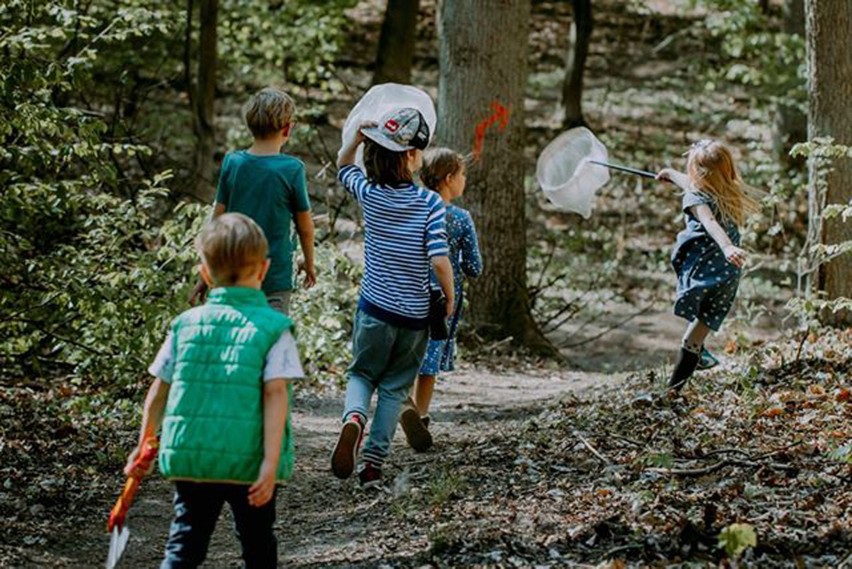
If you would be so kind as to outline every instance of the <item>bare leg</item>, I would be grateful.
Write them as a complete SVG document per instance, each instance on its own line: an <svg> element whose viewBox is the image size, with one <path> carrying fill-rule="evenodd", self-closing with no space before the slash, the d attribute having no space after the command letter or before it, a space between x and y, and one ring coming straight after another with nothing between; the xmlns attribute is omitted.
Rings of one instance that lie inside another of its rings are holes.
<svg viewBox="0 0 852 569"><path fill-rule="evenodd" d="M414 401L419 413L423 417L428 414L429 409L433 394L436 377L433 375L419 375L415 383L414 390Z"/></svg>
<svg viewBox="0 0 852 569"><path fill-rule="evenodd" d="M690 323L683 338L683 346L688 349L694 352L700 353L702 347L711 330L708 326L699 320L697 319Z"/></svg>

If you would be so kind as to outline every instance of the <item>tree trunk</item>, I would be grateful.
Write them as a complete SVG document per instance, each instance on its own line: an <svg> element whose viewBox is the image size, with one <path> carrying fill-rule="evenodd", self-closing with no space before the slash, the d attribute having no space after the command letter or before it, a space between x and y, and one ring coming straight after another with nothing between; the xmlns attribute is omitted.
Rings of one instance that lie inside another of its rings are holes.
<svg viewBox="0 0 852 569"><path fill-rule="evenodd" d="M581 126L587 126L582 111L583 78L593 26L591 0L572 0L573 8L573 21L571 26L569 47L566 60L566 74L563 85L562 100L565 111L563 125L566 129Z"/></svg>
<svg viewBox="0 0 852 569"><path fill-rule="evenodd" d="M444 0L438 17L441 37L437 135L440 143L463 153L474 147L481 147L480 159L469 166L465 201L478 227L485 263L483 276L471 282L469 318L481 333L491 338L512 336L515 342L540 351L554 353L552 346L543 336L530 315L526 278L524 118L524 98L527 75L526 61L530 14L530 0ZM475 141L478 132L485 135L478 145ZM504 107L511 113L508 117L498 111Z"/></svg>
<svg viewBox="0 0 852 569"><path fill-rule="evenodd" d="M806 13L809 109L808 118L808 135L811 140L817 137L832 137L837 144L852 145L852 34L852 11L847 0L806 0L805 7ZM827 293L828 299L852 298L852 255L847 253L822 266L818 279L818 287ZM848 204L852 198L852 158L836 158L827 177L827 204L839 203ZM852 240L852 222L844 221L839 216L824 221L822 238L824 244L835 244ZM852 324L852 313L826 315L826 320L838 324ZM816 174L812 161L810 171L810 194L812 201L817 193L815 188Z"/></svg>
<svg viewBox="0 0 852 569"><path fill-rule="evenodd" d="M773 139L773 144L776 156L780 163L789 168L803 169L805 165L804 159L791 157L789 153L794 145L807 139L807 115L796 106L782 104L778 107L775 119L775 129ZM783 24L785 33L793 35L805 36L805 26L804 0L784 0L783 9Z"/></svg>
<svg viewBox="0 0 852 569"><path fill-rule="evenodd" d="M214 115L214 106L216 90L217 54L217 22L218 0L200 0L200 28L197 83L193 98L193 127L196 138L196 144L194 164L194 195L205 201L212 201L215 194L215 185L213 181L213 171L215 144Z"/></svg>
<svg viewBox="0 0 852 569"><path fill-rule="evenodd" d="M381 30L373 80L373 84L392 82L406 84L410 83L415 50L417 27L417 20L419 9L419 0L388 0L385 16Z"/></svg>

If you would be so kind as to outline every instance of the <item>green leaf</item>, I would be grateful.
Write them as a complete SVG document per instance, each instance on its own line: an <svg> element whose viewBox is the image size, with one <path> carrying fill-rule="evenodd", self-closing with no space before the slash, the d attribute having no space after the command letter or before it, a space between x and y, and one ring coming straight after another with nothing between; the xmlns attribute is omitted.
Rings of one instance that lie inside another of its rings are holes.
<svg viewBox="0 0 852 569"><path fill-rule="evenodd" d="M738 558L746 548L757 546L757 536L753 526L743 523L734 523L723 529L719 535L718 540L718 547L723 548L730 557Z"/></svg>

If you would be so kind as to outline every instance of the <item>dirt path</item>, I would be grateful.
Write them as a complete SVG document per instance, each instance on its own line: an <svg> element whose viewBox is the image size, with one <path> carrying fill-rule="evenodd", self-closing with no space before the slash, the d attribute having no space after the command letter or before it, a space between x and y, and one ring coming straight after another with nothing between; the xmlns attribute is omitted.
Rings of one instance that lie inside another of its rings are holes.
<svg viewBox="0 0 852 569"><path fill-rule="evenodd" d="M405 493L424 492L442 466L442 459L461 448L465 442L489 432L502 431L540 412L545 405L573 392L618 380L619 376L594 373L532 370L528 373L488 373L474 369L462 370L437 387L434 412L435 449L419 456L406 447L402 432L398 429L383 491L361 491L354 480L338 481L329 473L328 456L336 438L341 402L340 393L299 399L293 418L297 447L297 469L291 483L279 493L277 528L281 567L409 566L428 546L428 528L404 536L393 532L400 501L393 499ZM132 535L121 567L156 567L161 559L171 515L171 488L167 482L155 478L142 490L129 521ZM83 533L68 536L64 549L51 559L51 564L73 567L99 567L109 546L105 534L93 532L100 524L91 524ZM211 543L206 567L239 567L239 546L231 531L230 513L223 513Z"/></svg>

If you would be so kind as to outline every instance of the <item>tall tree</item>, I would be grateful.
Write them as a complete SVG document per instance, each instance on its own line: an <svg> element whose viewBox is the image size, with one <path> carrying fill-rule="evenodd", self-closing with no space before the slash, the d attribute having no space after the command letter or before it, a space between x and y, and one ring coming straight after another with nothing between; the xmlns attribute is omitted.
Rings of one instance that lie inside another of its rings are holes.
<svg viewBox="0 0 852 569"><path fill-rule="evenodd" d="M385 16L381 30L373 80L373 84L393 82L406 84L410 82L416 42L417 20L419 9L419 0L388 0Z"/></svg>
<svg viewBox="0 0 852 569"><path fill-rule="evenodd" d="M198 75L191 99L193 110L193 127L196 138L194 165L194 186L193 195L205 201L211 201L214 195L213 169L215 145L214 108L216 89L217 61L218 56L217 39L218 0L200 0L198 67ZM190 3L187 20L191 19L191 0Z"/></svg>
<svg viewBox="0 0 852 569"><path fill-rule="evenodd" d="M562 101L565 111L563 126L569 128L586 125L582 110L583 79L588 55L593 26L593 20L591 6L591 0L572 0L573 10L573 20L571 25L569 47L566 60L566 74L563 84Z"/></svg>
<svg viewBox="0 0 852 569"><path fill-rule="evenodd" d="M790 156L790 151L795 144L804 141L807 137L807 116L798 106L782 102L778 107L775 119L775 129L773 139L774 150L778 159L788 167L804 168L804 163L800 160ZM782 12L783 16L783 28L785 33L797 36L804 37L805 33L805 21L804 0L784 0Z"/></svg>
<svg viewBox="0 0 852 569"><path fill-rule="evenodd" d="M852 11L848 0L805 0L809 103L808 138L832 137L837 144L852 145L852 34ZM825 291L829 299L852 298L852 256L848 253L831 261L822 267L818 280L819 288ZM845 157L836 159L826 178L827 190L826 203L848 204L852 198L852 158ZM825 220L823 227L823 243L831 245L852 240L852 223L839 217ZM812 161L810 173L810 198L812 202L817 194L815 185L817 177ZM852 313L844 313L831 318L840 324L852 324ZM813 203L810 211L815 211Z"/></svg>
<svg viewBox="0 0 852 569"><path fill-rule="evenodd" d="M527 49L530 14L530 0L444 0L439 15L439 33L441 38L437 136L441 144L460 150L473 147L481 152L477 161L469 166L465 204L470 209L480 233L485 264L484 274L471 284L470 319L479 330L492 337L511 336L519 343L542 350L552 350L531 317L526 282L526 258L524 176L524 96L527 77Z"/></svg>

